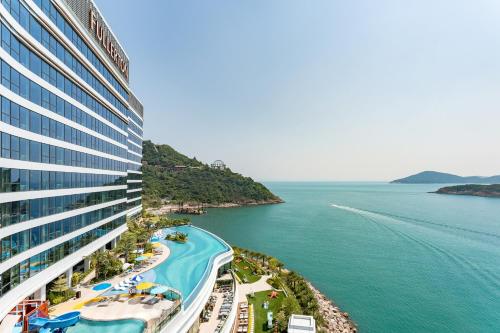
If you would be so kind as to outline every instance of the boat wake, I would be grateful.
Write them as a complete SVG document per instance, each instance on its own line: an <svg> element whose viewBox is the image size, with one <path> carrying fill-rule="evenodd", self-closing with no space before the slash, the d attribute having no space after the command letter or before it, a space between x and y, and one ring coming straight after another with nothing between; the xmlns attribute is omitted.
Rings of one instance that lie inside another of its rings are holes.
<svg viewBox="0 0 500 333"><path fill-rule="evenodd" d="M384 218L392 219L396 221L409 223L419 225L429 225L470 233L491 237L495 238L500 240L500 235L492 233L466 228L440 223L419 219L408 217L392 214L385 213L376 211L364 210L342 205L332 204L332 207L339 209L349 211L361 215Z"/></svg>
<svg viewBox="0 0 500 333"><path fill-rule="evenodd" d="M383 213L360 209L342 205L332 204L332 207L356 214L399 237L401 237L420 246L451 263L461 268L461 272L466 272L483 286L495 290L500 289L500 277L489 269L478 265L462 255L457 254L438 246L429 241L420 238L407 232L399 230L384 222L385 221L400 223L408 223L416 225L420 225L424 224L473 233L493 237L500 239L500 235L459 227L438 223Z"/></svg>

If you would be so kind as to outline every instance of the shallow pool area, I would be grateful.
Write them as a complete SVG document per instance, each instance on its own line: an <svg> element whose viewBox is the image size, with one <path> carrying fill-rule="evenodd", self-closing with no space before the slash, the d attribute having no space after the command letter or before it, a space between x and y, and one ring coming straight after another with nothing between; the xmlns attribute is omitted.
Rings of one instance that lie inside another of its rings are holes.
<svg viewBox="0 0 500 333"><path fill-rule="evenodd" d="M181 243L161 239L160 241L168 246L171 252L167 260L149 271L142 274L145 280L168 286L178 290L182 293L183 301L187 307L196 295L196 287L205 279L214 258L220 254L231 250L224 242L210 233L196 227L188 226L181 226L164 229L164 234L169 234L177 231L189 234L187 243Z"/></svg>
<svg viewBox="0 0 500 333"><path fill-rule="evenodd" d="M121 332L126 333L142 333L145 327L145 323L141 320L133 319L122 320L106 321L94 321L83 319L81 319L75 326L68 328L67 333L110 333Z"/></svg>
<svg viewBox="0 0 500 333"><path fill-rule="evenodd" d="M111 283L101 283L97 285L92 288L93 290L98 291L104 290L109 288L110 286L111 288Z"/></svg>

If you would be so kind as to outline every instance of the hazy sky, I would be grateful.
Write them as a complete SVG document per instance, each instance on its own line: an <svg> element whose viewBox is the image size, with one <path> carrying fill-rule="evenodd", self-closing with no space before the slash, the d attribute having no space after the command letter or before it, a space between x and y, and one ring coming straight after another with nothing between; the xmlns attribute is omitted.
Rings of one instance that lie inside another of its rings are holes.
<svg viewBox="0 0 500 333"><path fill-rule="evenodd" d="M500 2L496 0L430 0L356 1L342 0L308 1L281 0L174 1L96 0L101 10L130 57L131 85L145 106L145 137L157 143L166 143L189 156L208 162L222 158L233 170L260 180L388 180L425 170L445 171L465 175L500 175Z"/></svg>

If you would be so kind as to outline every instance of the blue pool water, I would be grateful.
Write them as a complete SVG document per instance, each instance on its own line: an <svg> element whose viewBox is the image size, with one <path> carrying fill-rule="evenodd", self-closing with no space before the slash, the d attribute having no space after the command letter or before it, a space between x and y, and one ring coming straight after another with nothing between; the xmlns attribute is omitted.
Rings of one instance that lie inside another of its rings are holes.
<svg viewBox="0 0 500 333"><path fill-rule="evenodd" d="M102 283L97 285L92 288L93 290L98 291L107 289L112 286L111 285L110 283Z"/></svg>
<svg viewBox="0 0 500 333"><path fill-rule="evenodd" d="M142 274L146 281L151 281L177 289L182 293L184 303L187 307L197 294L194 291L198 283L203 280L208 272L207 268L213 259L218 255L229 250L226 244L222 243L221 241L210 234L198 228L186 226L165 229L166 234L178 231L188 234L188 240L185 244L164 240L159 240L170 248L170 254L168 259L151 270Z"/></svg>
<svg viewBox="0 0 500 333"><path fill-rule="evenodd" d="M171 241L159 240L170 248L170 254L167 260L150 270L142 274L144 277L144 281L149 281L175 288L181 292L185 306L189 305L196 295L195 291L198 284L205 278L212 261L216 256L229 250L228 246L215 237L199 228L187 226L171 228L165 229L166 234L178 231L188 234L188 241L183 244ZM82 319L79 323L67 331L69 333L111 333L117 332L136 333L140 333L144 331L144 322L140 320L93 321ZM94 290L104 290L112 285L107 283L103 283L94 287ZM98 286L108 284L100 289L96 289Z"/></svg>
<svg viewBox="0 0 500 333"><path fill-rule="evenodd" d="M145 325L144 321L133 319L110 321L90 321L82 318L78 324L72 327L68 328L67 333L113 333L117 332L130 333L139 333L144 331Z"/></svg>

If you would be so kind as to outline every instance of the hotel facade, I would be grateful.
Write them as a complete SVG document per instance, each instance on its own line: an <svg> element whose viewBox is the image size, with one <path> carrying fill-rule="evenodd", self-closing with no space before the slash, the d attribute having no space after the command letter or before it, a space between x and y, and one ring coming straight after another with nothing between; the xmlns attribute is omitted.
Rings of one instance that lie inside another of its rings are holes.
<svg viewBox="0 0 500 333"><path fill-rule="evenodd" d="M1 30L0 58L1 62L0 173L0 321L18 304L26 299L45 300L47 296L46 285L64 273L69 284L74 271L88 269L90 255L100 249L114 247L118 238L126 229L126 219L136 217L141 211L142 174L141 169L142 147L143 107L129 88L129 59L92 0L1 0L0 10Z"/></svg>

